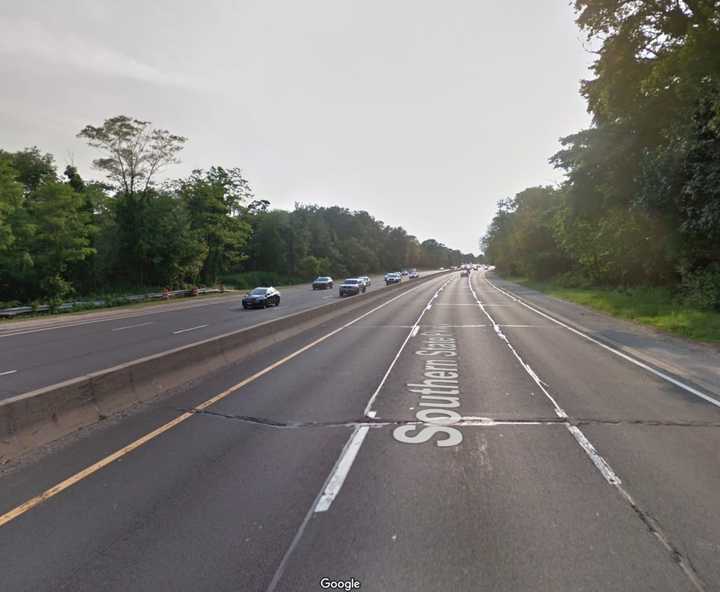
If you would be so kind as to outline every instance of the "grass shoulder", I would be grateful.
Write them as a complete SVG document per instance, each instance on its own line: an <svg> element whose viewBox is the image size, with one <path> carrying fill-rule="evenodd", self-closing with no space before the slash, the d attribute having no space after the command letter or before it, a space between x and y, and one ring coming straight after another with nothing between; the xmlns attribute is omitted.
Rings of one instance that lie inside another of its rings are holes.
<svg viewBox="0 0 720 592"><path fill-rule="evenodd" d="M502 278L539 291L554 297L576 303L613 316L653 327L669 333L700 341L720 342L720 313L693 307L683 303L677 293L670 289L659 287L643 287L621 288L591 287L576 288L563 286L554 281L535 281L524 277L504 276Z"/></svg>

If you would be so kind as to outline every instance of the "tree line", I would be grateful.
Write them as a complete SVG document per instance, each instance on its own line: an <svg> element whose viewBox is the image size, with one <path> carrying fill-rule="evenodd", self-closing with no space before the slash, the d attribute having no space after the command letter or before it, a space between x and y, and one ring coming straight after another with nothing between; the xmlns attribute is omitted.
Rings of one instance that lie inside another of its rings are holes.
<svg viewBox="0 0 720 592"><path fill-rule="evenodd" d="M256 199L249 183L238 168L209 167L177 180L158 182L158 174L177 160L187 138L153 127L152 123L118 115L97 126L88 125L78 134L100 153L93 166L105 175L102 181L83 179L75 166L67 165L60 175L53 157L35 147L15 152L0 150L0 302L59 301L78 296L158 288L216 284L230 273L271 272L271 278L310 280L316 274L360 274L407 267L435 267L455 265L472 258L431 239L421 242L400 227L390 227L363 211L350 211L344 208L297 205L293 211L270 209L268 200Z"/></svg>
<svg viewBox="0 0 720 592"><path fill-rule="evenodd" d="M562 148L550 161L567 175L559 187L533 187L502 201L484 239L484 252L499 271L539 279L558 278L568 284L588 284L612 286L657 285L676 287L697 305L720 309L720 3L716 0L629 2L621 0L575 0L578 26L598 47L592 69L593 79L581 82L581 93L593 118L591 127L561 139Z"/></svg>

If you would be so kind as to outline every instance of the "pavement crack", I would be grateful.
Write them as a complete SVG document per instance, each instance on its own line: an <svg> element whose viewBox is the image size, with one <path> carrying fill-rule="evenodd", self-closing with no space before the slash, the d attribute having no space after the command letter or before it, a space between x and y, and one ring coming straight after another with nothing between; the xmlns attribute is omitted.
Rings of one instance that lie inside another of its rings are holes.
<svg viewBox="0 0 720 592"><path fill-rule="evenodd" d="M459 427L529 426L566 425L576 426L597 425L613 425L703 428L720 428L720 422L671 420L654 420L611 418L535 417L506 417L464 416L452 425ZM432 422L423 422L416 419L380 418L364 417L322 421L302 421L280 420L262 417L224 413L206 409L174 407L176 411L206 416L277 429L301 429L359 427L379 428L407 425L432 425Z"/></svg>
<svg viewBox="0 0 720 592"><path fill-rule="evenodd" d="M364 417L357 419L340 420L330 421L282 421L265 418L246 415L238 415L222 413L205 409L189 408L178 408L177 410L182 412L203 415L245 423L279 429L299 429L353 427L385 427L389 426L421 423L415 420L384 420Z"/></svg>
<svg viewBox="0 0 720 592"><path fill-rule="evenodd" d="M696 570L689 555L684 555L667 536L657 519L649 512L641 507L625 488L619 487L618 489L620 493L648 530L661 544L666 549L670 556L672 561L682 570L698 592L706 592L706 587Z"/></svg>
<svg viewBox="0 0 720 592"><path fill-rule="evenodd" d="M586 425L631 425L648 426L671 427L698 427L713 428L720 427L720 422L689 420L658 420L636 419L600 418L574 418L569 421L577 426Z"/></svg>

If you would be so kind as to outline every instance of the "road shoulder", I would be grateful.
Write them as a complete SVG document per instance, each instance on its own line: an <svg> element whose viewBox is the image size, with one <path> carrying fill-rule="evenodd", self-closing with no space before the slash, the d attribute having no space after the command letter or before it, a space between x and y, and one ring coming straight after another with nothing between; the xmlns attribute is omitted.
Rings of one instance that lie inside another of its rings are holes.
<svg viewBox="0 0 720 592"><path fill-rule="evenodd" d="M609 316L580 305L547 295L532 289L503 279L491 273L486 279L494 286L509 293L516 298L567 325L603 343L652 366L670 373L701 388L711 394L720 397L720 348L707 344L694 342L666 334L648 327Z"/></svg>

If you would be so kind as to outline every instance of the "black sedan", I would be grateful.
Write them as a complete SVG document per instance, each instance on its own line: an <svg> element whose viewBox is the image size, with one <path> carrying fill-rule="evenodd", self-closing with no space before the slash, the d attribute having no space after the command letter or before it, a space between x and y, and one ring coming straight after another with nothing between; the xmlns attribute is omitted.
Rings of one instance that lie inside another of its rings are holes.
<svg viewBox="0 0 720 592"><path fill-rule="evenodd" d="M313 290L317 290L332 289L334 285L333 279L328 276L320 276L315 279L312 284Z"/></svg>
<svg viewBox="0 0 720 592"><path fill-rule="evenodd" d="M265 308L271 306L278 306L280 302L280 292L273 287L257 287L251 291L243 298L242 302L243 308Z"/></svg>

